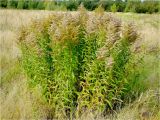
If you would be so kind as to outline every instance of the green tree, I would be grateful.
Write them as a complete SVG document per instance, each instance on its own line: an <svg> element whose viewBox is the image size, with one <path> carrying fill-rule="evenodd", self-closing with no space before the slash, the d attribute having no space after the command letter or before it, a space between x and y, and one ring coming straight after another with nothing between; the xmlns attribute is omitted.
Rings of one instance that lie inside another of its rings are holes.
<svg viewBox="0 0 160 120"><path fill-rule="evenodd" d="M18 3L17 8L19 9L23 9L24 4L24 0L19 0Z"/></svg>
<svg viewBox="0 0 160 120"><path fill-rule="evenodd" d="M54 1L45 1L45 9L48 10L54 10L55 9L55 5Z"/></svg>
<svg viewBox="0 0 160 120"><path fill-rule="evenodd" d="M160 3L158 6L158 11L160 14Z"/></svg>
<svg viewBox="0 0 160 120"><path fill-rule="evenodd" d="M136 4L134 4L138 2L128 1L127 0L126 6L124 12L136 12Z"/></svg>
<svg viewBox="0 0 160 120"><path fill-rule="evenodd" d="M7 7L7 0L0 0L0 7L4 8Z"/></svg>
<svg viewBox="0 0 160 120"><path fill-rule="evenodd" d="M14 0L7 0L7 8L17 8L18 1Z"/></svg>
<svg viewBox="0 0 160 120"><path fill-rule="evenodd" d="M67 6L67 10L72 10L70 11L74 10L77 10L78 6L78 2L73 0L72 0L68 2L67 1L66 8Z"/></svg>
<svg viewBox="0 0 160 120"><path fill-rule="evenodd" d="M39 1L37 7L37 9L41 9L40 10L45 8L44 1Z"/></svg>
<svg viewBox="0 0 160 120"><path fill-rule="evenodd" d="M113 12L117 12L118 8L116 5L117 4L113 4L111 7L111 11Z"/></svg>
<svg viewBox="0 0 160 120"><path fill-rule="evenodd" d="M28 5L28 9L33 9L34 5L34 1L33 0L29 0Z"/></svg>
<svg viewBox="0 0 160 120"><path fill-rule="evenodd" d="M7 8L12 8L12 0L8 0L7 3Z"/></svg>

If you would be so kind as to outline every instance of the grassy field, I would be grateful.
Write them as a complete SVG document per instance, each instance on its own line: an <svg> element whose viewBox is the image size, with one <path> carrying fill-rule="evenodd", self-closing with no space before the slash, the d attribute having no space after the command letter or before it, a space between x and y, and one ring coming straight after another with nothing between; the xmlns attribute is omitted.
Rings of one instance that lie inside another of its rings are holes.
<svg viewBox="0 0 160 120"><path fill-rule="evenodd" d="M24 25L25 27L29 24L32 19L45 17L53 12L48 11L10 10L0 10L0 55L1 67L0 71L1 81L0 91L1 95L0 100L1 104L0 108L1 112L0 117L5 120L12 119L46 119L47 117L48 106L43 102L40 92L35 88L34 92L28 88L26 80L26 76L23 74L23 70L19 64L19 60L21 59L21 52L18 47L17 43L17 39L20 27ZM157 105L160 101L160 90L157 88L160 87L160 60L159 62L160 57L158 53L160 52L160 14L144 14L122 13L109 13L116 17L122 19L123 22L134 22L137 27L138 32L139 32L142 39L136 42L135 45L137 49L142 45L146 54L145 59L145 68L148 72L147 73L146 83L148 83L148 90L144 93L132 103L125 107L121 110L116 113L116 117L112 116L111 119L124 120L133 120L146 118L152 120L158 120L160 117L160 109ZM93 119L93 115L89 114L83 118L89 120Z"/></svg>

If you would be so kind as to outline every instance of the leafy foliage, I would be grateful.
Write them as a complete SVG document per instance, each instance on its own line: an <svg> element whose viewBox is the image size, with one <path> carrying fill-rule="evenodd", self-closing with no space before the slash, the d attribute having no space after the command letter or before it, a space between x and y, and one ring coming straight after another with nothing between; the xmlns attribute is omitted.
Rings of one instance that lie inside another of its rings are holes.
<svg viewBox="0 0 160 120"><path fill-rule="evenodd" d="M55 118L59 119L66 118L73 118L81 116L85 112L104 113L107 111L118 109L121 105L126 97L124 95L132 91L132 87L130 88L127 86L132 82L140 82L135 80L132 72L134 73L134 69L129 69L127 68L135 63L131 50L132 44L137 40L138 36L132 24L123 25L120 20L114 18L104 13L103 9L99 7L94 13L90 14L81 6L76 14L67 13L55 14L55 13L47 18L33 21L29 27L23 27L18 41L22 51L22 65L28 77L30 87L40 86L42 94L46 100L46 102L50 105L52 110L50 114L51 118Z"/></svg>
<svg viewBox="0 0 160 120"><path fill-rule="evenodd" d="M37 9L58 10L66 10L66 9L70 11L77 10L79 5L83 4L86 9L91 11L96 9L98 6L102 6L105 10L105 11L118 12L126 12L145 13L156 13L160 11L159 5L159 1L153 0L144 0L143 2L139 0L134 1L132 0L128 0L124 1L120 0L109 0L103 1L97 0L91 1L93 0L82 0L58 1L42 0L36 1L38 0L18 0L20 1L14 0L1 0L0 5L1 8L15 8L17 7L19 9Z"/></svg>
<svg viewBox="0 0 160 120"><path fill-rule="evenodd" d="M24 5L24 0L22 0L18 1L17 9L18 8L19 9L23 9Z"/></svg>
<svg viewBox="0 0 160 120"><path fill-rule="evenodd" d="M113 12L117 12L117 8L116 4L113 4L111 7L111 11Z"/></svg>

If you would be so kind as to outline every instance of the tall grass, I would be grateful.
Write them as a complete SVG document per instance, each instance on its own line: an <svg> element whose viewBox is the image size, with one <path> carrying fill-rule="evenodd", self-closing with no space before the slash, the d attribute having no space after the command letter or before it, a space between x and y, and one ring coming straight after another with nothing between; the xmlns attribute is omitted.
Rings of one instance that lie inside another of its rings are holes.
<svg viewBox="0 0 160 120"><path fill-rule="evenodd" d="M136 69L131 67L137 62L134 58L134 54L131 48L134 43L139 37L133 24L123 25L120 20L106 14L99 8L100 12L97 10L93 13L88 13L82 6L78 12L73 14L69 13L53 14L46 18L33 21L29 27L23 27L19 39L19 44L22 51L22 65L28 77L29 86L34 87L39 86L47 104L49 104L51 110L48 114L48 118L67 119L79 118L84 113L92 112L96 115L100 114L105 116L107 112L111 112L120 108L124 105L127 98L132 99L133 95L128 94L132 91L132 85L139 82L139 76L135 75Z"/></svg>

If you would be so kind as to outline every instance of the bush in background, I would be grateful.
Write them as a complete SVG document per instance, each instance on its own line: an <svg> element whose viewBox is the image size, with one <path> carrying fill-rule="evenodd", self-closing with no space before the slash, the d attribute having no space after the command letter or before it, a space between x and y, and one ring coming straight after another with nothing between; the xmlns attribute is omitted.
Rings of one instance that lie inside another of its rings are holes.
<svg viewBox="0 0 160 120"><path fill-rule="evenodd" d="M23 9L24 7L24 2L25 4L24 0L19 0L21 1L18 1L17 9Z"/></svg>
<svg viewBox="0 0 160 120"><path fill-rule="evenodd" d="M42 1L39 1L37 5L37 9L41 10L45 9L45 5L43 4L46 2Z"/></svg>
<svg viewBox="0 0 160 120"><path fill-rule="evenodd" d="M65 3L67 10L74 11L72 10L77 10L77 9L79 5L77 4L79 3L73 0L72 0L68 2L65 2Z"/></svg>
<svg viewBox="0 0 160 120"><path fill-rule="evenodd" d="M29 0L28 3L28 9L33 9L34 7L34 1L33 0Z"/></svg>
<svg viewBox="0 0 160 120"><path fill-rule="evenodd" d="M111 12L117 12L117 8L118 9L116 5L117 4L113 4L111 7Z"/></svg>
<svg viewBox="0 0 160 120"><path fill-rule="evenodd" d="M54 10L55 8L55 3L52 1L45 1L44 5L45 3L45 9L48 10Z"/></svg>
<svg viewBox="0 0 160 120"><path fill-rule="evenodd" d="M159 11L158 8L159 2L155 0L151 1L146 0L142 2L140 1L128 1L126 5L126 7L124 11L127 12L143 13L157 13Z"/></svg>
<svg viewBox="0 0 160 120"><path fill-rule="evenodd" d="M144 13L156 13L160 10L159 7L159 1L153 0L152 1L148 0L141 1L139 0L134 1L132 0L125 0L127 1L119 0L109 0L105 1L95 0L94 1L90 0L80 0L60 1L56 0L58 1L38 0L40 1L34 0L8 0L8 4L6 0L1 0L0 5L1 8L16 8L16 5L18 9L36 9L45 10L43 9L52 10L66 10L66 9L70 11L77 10L78 6L81 4L83 4L86 9L91 11L95 10L100 4L105 10L106 11L111 11L112 13L112 7L114 8L116 5L116 11L119 12L127 12ZM17 5L18 3L18 7ZM114 9L113 11L115 11Z"/></svg>
<svg viewBox="0 0 160 120"><path fill-rule="evenodd" d="M7 6L7 0L1 0L0 3L0 8L6 8Z"/></svg>
<svg viewBox="0 0 160 120"><path fill-rule="evenodd" d="M17 7L17 3L19 3L15 0L4 0L6 1L2 0L0 2L0 7L2 8L6 8L4 7L9 8L16 8Z"/></svg>
<svg viewBox="0 0 160 120"><path fill-rule="evenodd" d="M7 8L11 8L12 6L12 1L8 0L10 1L7 1Z"/></svg>

